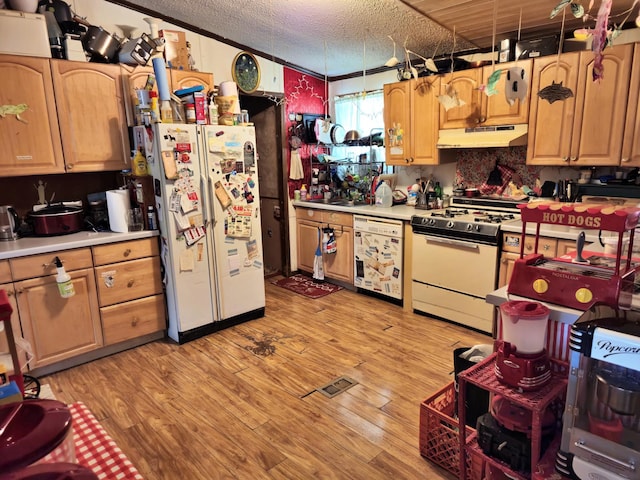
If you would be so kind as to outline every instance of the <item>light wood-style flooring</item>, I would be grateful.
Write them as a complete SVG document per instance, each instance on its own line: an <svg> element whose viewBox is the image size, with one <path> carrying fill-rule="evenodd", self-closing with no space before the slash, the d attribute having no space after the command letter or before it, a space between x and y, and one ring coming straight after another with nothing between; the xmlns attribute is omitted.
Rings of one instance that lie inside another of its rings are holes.
<svg viewBox="0 0 640 480"><path fill-rule="evenodd" d="M343 290L313 301L272 284L266 280L266 316L219 332L181 346L165 341L155 342L40 379L49 384L58 399L65 402L84 402L146 479L395 479L450 479L454 476L425 460L419 453L419 406L421 401L452 380L452 349L492 341L489 337L443 321L405 312L391 303ZM343 375L359 383L331 399L314 390Z"/></svg>

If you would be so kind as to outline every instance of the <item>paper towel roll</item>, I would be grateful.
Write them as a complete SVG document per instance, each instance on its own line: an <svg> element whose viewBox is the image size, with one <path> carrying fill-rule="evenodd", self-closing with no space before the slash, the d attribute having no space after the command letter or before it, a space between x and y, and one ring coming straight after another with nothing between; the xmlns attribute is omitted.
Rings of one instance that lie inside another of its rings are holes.
<svg viewBox="0 0 640 480"><path fill-rule="evenodd" d="M160 101L170 100L170 91L168 86L168 82L166 70L166 66L163 58L153 58L152 62L157 85Z"/></svg>
<svg viewBox="0 0 640 480"><path fill-rule="evenodd" d="M219 86L219 96L238 96L238 92L237 85L234 81L222 81Z"/></svg>
<svg viewBox="0 0 640 480"><path fill-rule="evenodd" d="M106 192L106 197L110 230L116 232L128 232L128 211L130 207L129 190L111 190Z"/></svg>

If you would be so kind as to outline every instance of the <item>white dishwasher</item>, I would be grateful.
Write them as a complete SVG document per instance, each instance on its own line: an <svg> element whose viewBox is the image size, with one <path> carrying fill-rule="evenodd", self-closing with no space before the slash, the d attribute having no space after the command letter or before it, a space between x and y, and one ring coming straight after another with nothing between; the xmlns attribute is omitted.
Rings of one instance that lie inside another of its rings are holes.
<svg viewBox="0 0 640 480"><path fill-rule="evenodd" d="M354 285L360 289L367 290L386 296L401 300L403 296L403 274L402 270L403 262L403 222L399 220L365 216L353 215L354 237Z"/></svg>

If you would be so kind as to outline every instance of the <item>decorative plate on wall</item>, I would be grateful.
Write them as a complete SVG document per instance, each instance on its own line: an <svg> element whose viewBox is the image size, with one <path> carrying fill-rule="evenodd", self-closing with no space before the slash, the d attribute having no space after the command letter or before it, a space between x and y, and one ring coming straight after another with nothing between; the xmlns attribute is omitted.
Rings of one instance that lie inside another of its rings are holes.
<svg viewBox="0 0 640 480"><path fill-rule="evenodd" d="M241 52L234 58L232 66L232 76L238 87L243 93L251 93L258 89L260 82L260 68L257 60L253 54L245 51Z"/></svg>

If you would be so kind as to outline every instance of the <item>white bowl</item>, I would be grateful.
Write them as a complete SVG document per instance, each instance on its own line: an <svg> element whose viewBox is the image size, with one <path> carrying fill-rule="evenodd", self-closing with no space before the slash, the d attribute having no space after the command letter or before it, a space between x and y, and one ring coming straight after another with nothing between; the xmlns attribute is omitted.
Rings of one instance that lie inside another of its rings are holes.
<svg viewBox="0 0 640 480"><path fill-rule="evenodd" d="M8 0L8 3L11 9L28 13L35 13L38 5L38 0Z"/></svg>

